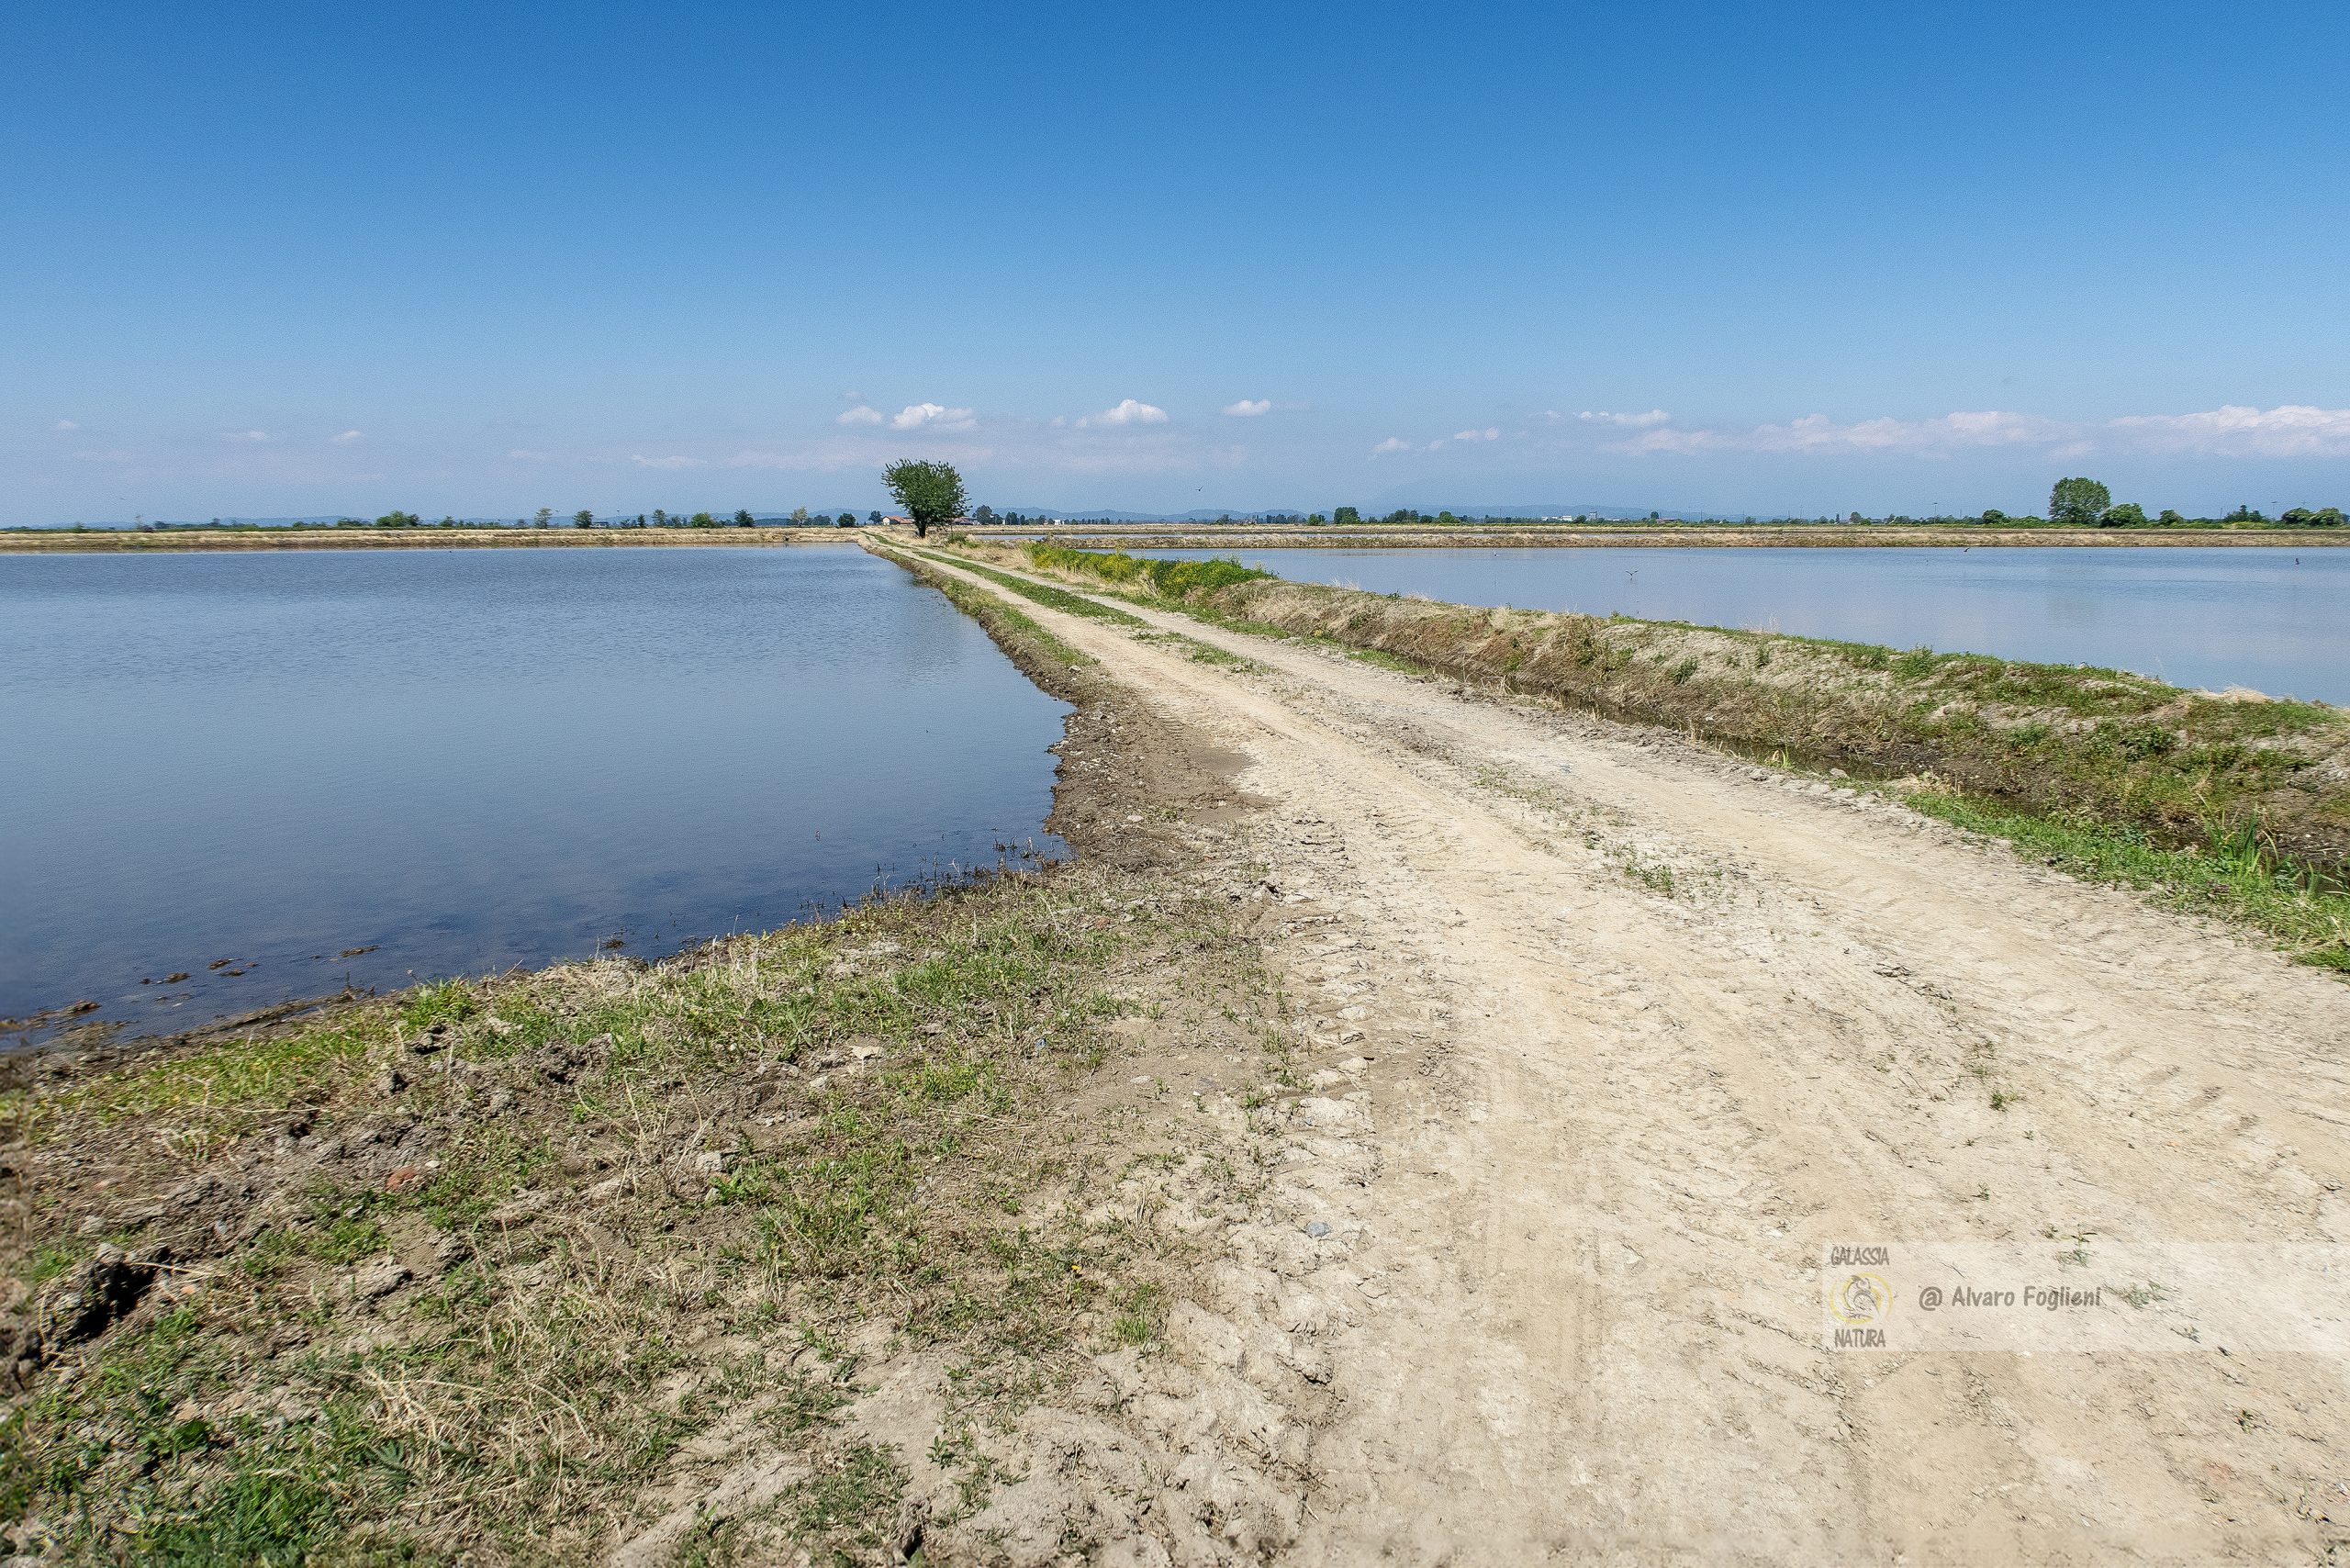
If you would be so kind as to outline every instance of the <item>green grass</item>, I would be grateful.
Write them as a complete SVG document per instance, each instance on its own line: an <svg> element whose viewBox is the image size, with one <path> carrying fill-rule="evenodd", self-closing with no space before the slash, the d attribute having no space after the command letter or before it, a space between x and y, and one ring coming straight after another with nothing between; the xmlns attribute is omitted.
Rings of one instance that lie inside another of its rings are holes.
<svg viewBox="0 0 2350 1568"><path fill-rule="evenodd" d="M1424 677L1436 673L1431 667L1419 661L1377 649L1358 647L1327 639L1318 638L1313 640L1343 652L1349 659L1402 673Z"/></svg>
<svg viewBox="0 0 2350 1568"><path fill-rule="evenodd" d="M1171 647L1181 652L1192 662L1245 672L1259 672L1264 667L1257 661L1179 633L1157 630L1134 633L1135 640Z"/></svg>
<svg viewBox="0 0 2350 1568"><path fill-rule="evenodd" d="M1113 1334L1119 1343L1132 1347L1147 1345L1158 1338L1162 1328L1165 1307L1163 1294L1158 1285L1146 1282L1134 1286L1125 1292L1112 1324Z"/></svg>
<svg viewBox="0 0 2350 1568"><path fill-rule="evenodd" d="M967 559L937 555L924 552L910 552L936 564L947 565L980 577L1033 601L1058 610L1129 628L1143 628L1147 623L1128 612L1074 593L1013 576Z"/></svg>
<svg viewBox="0 0 2350 1568"><path fill-rule="evenodd" d="M218 1397L238 1372L233 1350L212 1334L202 1306L165 1311L108 1347L84 1378L36 1393L0 1430L0 1512L13 1521L45 1501L68 1526L62 1540L72 1555L158 1564L303 1563L331 1544L353 1545L344 1526L352 1504L364 1497L386 1507L405 1490L408 1476L398 1444L387 1444L364 1417L353 1379L321 1367L315 1389L325 1396L309 1417L273 1430L252 1417L179 1417L178 1406ZM354 1561L410 1561L397 1529L375 1532L375 1551L353 1554ZM64 1442L39 1440L52 1431L69 1435Z"/></svg>
<svg viewBox="0 0 2350 1568"><path fill-rule="evenodd" d="M2244 834L2217 835L2204 846L2167 847L2153 843L2140 831L2093 823L2071 822L2006 809L1962 794L1920 790L1900 795L1910 807L1956 825L2007 841L2022 853L2084 879L2143 890L2184 911L2221 915L2248 924L2272 935L2299 961L2350 975L2350 896L2305 870L2288 866Z"/></svg>
<svg viewBox="0 0 2350 1568"><path fill-rule="evenodd" d="M1011 575L967 558L937 555L923 552L911 552L929 561L967 571L1046 607L1093 619L1131 631L1142 640L1176 645L1193 662L1246 672L1262 669L1258 662L1180 633L1154 630L1139 617L1091 598ZM1028 627L1035 627L1032 619L1020 618Z"/></svg>
<svg viewBox="0 0 2350 1568"><path fill-rule="evenodd" d="M1181 599L1211 593L1241 582L1271 579L1274 575L1247 566L1233 559L1176 560L1135 556L1125 553L1069 549L1038 541L1024 546L1030 563L1043 568L1086 573L1113 584L1146 587L1159 597Z"/></svg>
<svg viewBox="0 0 2350 1568"><path fill-rule="evenodd" d="M20 1101L18 1110L51 1121L88 1112L103 1126L162 1113L225 1134L261 1117L276 1114L322 1092L364 1064L368 1052L389 1034L381 1015L259 1041L240 1039L174 1055L140 1070L97 1078L42 1102L38 1112Z"/></svg>
<svg viewBox="0 0 2350 1568"><path fill-rule="evenodd" d="M801 1539L816 1538L831 1548L839 1562L870 1561L873 1551L884 1545L897 1519L900 1497L907 1482L904 1469L888 1450L868 1442L846 1444L835 1454L828 1455L819 1473L792 1488L788 1502Z"/></svg>

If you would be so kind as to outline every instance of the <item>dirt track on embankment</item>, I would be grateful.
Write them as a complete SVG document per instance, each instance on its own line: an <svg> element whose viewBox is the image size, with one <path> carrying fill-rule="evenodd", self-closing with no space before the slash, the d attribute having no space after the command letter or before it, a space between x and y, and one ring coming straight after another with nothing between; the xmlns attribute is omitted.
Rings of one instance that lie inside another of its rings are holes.
<svg viewBox="0 0 2350 1568"><path fill-rule="evenodd" d="M1830 1240L2041 1242L2083 1250L2125 1242L2335 1242L2350 1221L2344 1087L2350 990L2237 934L2073 881L1866 795L1749 767L1660 734L1494 697L1145 609L1146 633L1019 600L1019 607L1146 701L1248 759L1237 780L1263 809L1226 852L1275 890L1300 934L1283 946L1293 1001L1316 1039L1315 1092L1295 1102L1274 1206L1306 1225L1283 1246L1240 1236L1209 1298L1172 1318L1176 1353L1260 1392L1303 1436L1307 1492L1291 1540L1261 1543L1281 1562L1774 1561L2328 1561L2350 1519L2350 1405L2335 1359L2287 1353L1856 1354L1823 1349L1820 1249ZM1256 1462L1245 1436L1206 1433L1237 1477ZM1210 664L1169 633L1252 661Z"/></svg>

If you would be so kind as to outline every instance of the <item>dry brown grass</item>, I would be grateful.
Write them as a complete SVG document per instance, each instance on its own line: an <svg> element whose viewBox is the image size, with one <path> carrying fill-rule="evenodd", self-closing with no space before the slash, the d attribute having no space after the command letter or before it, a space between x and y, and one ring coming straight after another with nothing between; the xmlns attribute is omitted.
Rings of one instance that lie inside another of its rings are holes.
<svg viewBox="0 0 2350 1568"><path fill-rule="evenodd" d="M1327 641L1463 680L1539 695L1600 715L1657 724L1760 758L1777 757L1880 778L1930 775L1967 794L2024 811L2142 831L2165 845L2233 844L2248 836L2277 860L2337 880L2350 874L2350 717L2325 704L2182 689L2132 673L1621 618L1475 608L1273 579L1237 583L1185 599L1184 608L1238 627Z"/></svg>
<svg viewBox="0 0 2350 1568"><path fill-rule="evenodd" d="M1117 1020L1266 1005L1251 945L1212 906L1113 871L1072 868L864 908L835 924L737 939L652 967L616 960L430 989L291 1032L18 1093L8 1107L19 1221L7 1250L24 1377L6 1415L1 1506L19 1545L154 1562L304 1561L306 1554L576 1562L660 1512L666 1478L728 1421L753 1423L811 1478L769 1520L778 1538L851 1547L890 1524L908 1456L875 1452L835 1423L867 1362L922 1355L951 1367L962 1420L1055 1386L1081 1352L1148 1333L1147 1304L1188 1266L1182 1239L1117 1197L1154 1115L1122 1087L1150 1033ZM109 1243L142 1270L144 1294L92 1340L62 1334L60 1305Z"/></svg>

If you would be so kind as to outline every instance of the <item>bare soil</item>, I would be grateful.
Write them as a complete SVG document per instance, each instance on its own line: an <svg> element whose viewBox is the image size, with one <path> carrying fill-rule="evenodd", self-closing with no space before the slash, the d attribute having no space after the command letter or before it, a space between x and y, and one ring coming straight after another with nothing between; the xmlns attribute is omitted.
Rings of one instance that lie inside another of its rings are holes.
<svg viewBox="0 0 2350 1568"><path fill-rule="evenodd" d="M2338 1242L2350 1221L2343 1103L2350 990L2242 935L2072 880L1866 794L1745 764L1663 736L1140 608L1147 633L1027 604L1024 610L1152 707L1250 760L1237 778L1264 811L1227 854L1276 890L1294 934L1277 945L1321 1090L1283 1105L1290 1145L1259 1216L1225 1233L1225 1261L1194 1305L1170 1320L1170 1359L1255 1387L1263 1413L1219 1434L1228 1471L1310 1483L1260 1553L1281 1562L1609 1561L2330 1562L2350 1521L2350 1400L2330 1359L2254 1353L1844 1356L1821 1349L1818 1252L1830 1238ZM1152 1537L1119 1561L1214 1561L1229 1545ZM1176 634L1248 661L1203 663Z"/></svg>

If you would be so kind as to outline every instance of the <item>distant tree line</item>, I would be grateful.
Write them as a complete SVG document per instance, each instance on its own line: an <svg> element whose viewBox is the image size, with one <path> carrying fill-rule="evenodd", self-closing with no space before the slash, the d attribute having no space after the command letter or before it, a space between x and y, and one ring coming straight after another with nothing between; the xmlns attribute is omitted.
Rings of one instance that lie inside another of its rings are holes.
<svg viewBox="0 0 2350 1568"><path fill-rule="evenodd" d="M711 512L675 513L657 508L647 513L598 517L591 510L582 509L570 515L570 525L576 528L687 528L706 529L758 526L762 520L744 508L722 518ZM532 518L517 519L509 525L502 520L476 521L460 525L456 519L444 517L437 525L426 525L416 513L395 510L370 521L352 519L341 519L330 526L341 528L492 527L546 529L554 525L554 510L542 507ZM856 515L843 510L835 516L814 515L803 505L783 519L767 518L769 525L780 522L793 526L856 526ZM876 510L869 520L877 524L882 516Z"/></svg>
<svg viewBox="0 0 2350 1568"><path fill-rule="evenodd" d="M2190 517L2168 509L2150 518L2138 502L2115 502L2107 485L2086 477L2066 477L2053 485L2046 514L2013 516L1993 508L1977 514L1889 514L1873 517L1856 510L1841 516L1744 518L1744 523L1825 526L1981 526L2009 528L2057 527L2228 529L2255 528L2325 528L2344 526L2346 515L2339 507L2294 507L2273 518L2245 504L2220 517ZM1501 526L1550 522L1620 521L1591 515L1568 518L1459 516L1446 510L1431 514L1405 507L1367 521L1356 506L1337 506L1327 515L1266 514L1259 521L1348 527L1370 522L1391 525L1452 526L1456 525ZM1676 523L1685 521L1651 511L1646 521Z"/></svg>
<svg viewBox="0 0 2350 1568"><path fill-rule="evenodd" d="M2326 529L2345 525L2341 507L2293 507L2273 518L2245 503L2219 517L2190 517L2167 508L2150 517L2136 501L2115 502L2107 484L2084 476L2067 476L2053 483L2044 515L2010 515L1994 508L1975 514L1910 514L1744 517L1743 523L1779 526L1921 526L2007 528L2210 529ZM948 522L1019 527L1055 524L1107 525L1120 519L1028 514L980 505L967 515L962 478L949 464L906 461L890 465L884 479L919 534ZM1401 508L1368 520L1357 506L1340 505L1324 512L1267 511L1237 518L1227 512L1214 521L1351 528L1370 523L1411 526L1505 526L1627 521L1585 514L1570 517L1468 516ZM853 527L860 521L852 511L819 515L801 505L781 518L740 508L725 518L707 510L685 514L656 508L646 513L599 517L586 508L569 514L573 528L748 528L762 524ZM556 525L554 509L542 507L529 518L461 521L450 515L430 523L416 512L396 509L370 521L346 517L329 522L267 524L216 519L207 523L136 521L140 532L330 528L400 529L479 527L550 528ZM1728 518L1688 520L1651 512L1645 521L1651 523L1731 522ZM885 519L878 510L868 512L863 521L878 526Z"/></svg>

